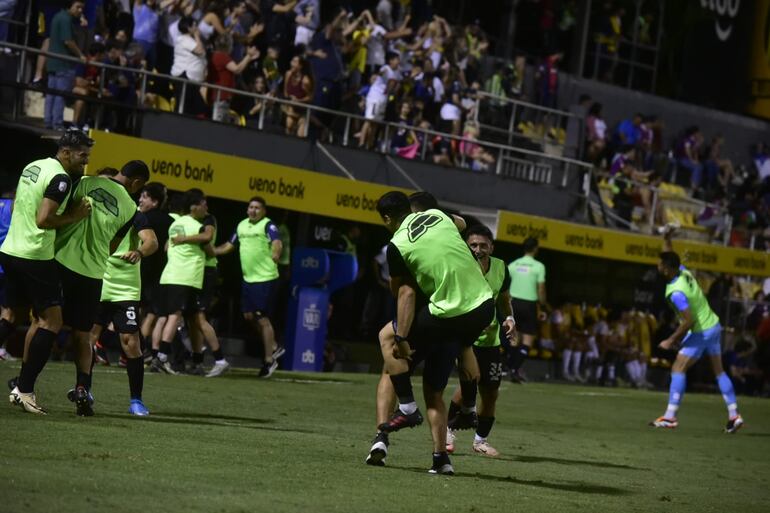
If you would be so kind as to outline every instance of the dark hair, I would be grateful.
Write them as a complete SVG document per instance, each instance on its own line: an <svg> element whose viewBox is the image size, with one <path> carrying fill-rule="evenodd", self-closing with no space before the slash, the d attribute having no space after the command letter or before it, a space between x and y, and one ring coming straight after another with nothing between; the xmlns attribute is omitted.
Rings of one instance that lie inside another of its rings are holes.
<svg viewBox="0 0 770 513"><path fill-rule="evenodd" d="M116 176L119 172L116 168L112 167L103 167L96 172L97 176L107 176L112 177Z"/></svg>
<svg viewBox="0 0 770 513"><path fill-rule="evenodd" d="M145 192L150 198L158 203L158 207L161 208L165 204L167 197L167 192L166 188L162 183L156 182L152 182L147 184L143 187L142 192Z"/></svg>
<svg viewBox="0 0 770 513"><path fill-rule="evenodd" d="M148 181L150 176L150 172L146 163L140 160L131 160L124 165L121 169L121 174L129 178L140 179L144 181Z"/></svg>
<svg viewBox="0 0 770 513"><path fill-rule="evenodd" d="M419 191L411 194L408 198L410 204L413 210L418 211L424 211L430 209L438 209L439 207L436 198L430 193L426 191Z"/></svg>
<svg viewBox="0 0 770 513"><path fill-rule="evenodd" d="M258 202L259 203L265 208L267 207L267 204L264 198L260 196L252 196L254 197L250 198L248 203L254 202Z"/></svg>
<svg viewBox="0 0 770 513"><path fill-rule="evenodd" d="M400 219L407 216L411 213L411 208L410 201L406 194L400 191L390 191L379 198L376 208L381 217L389 216L392 219Z"/></svg>
<svg viewBox="0 0 770 513"><path fill-rule="evenodd" d="M88 53L92 56L101 53L105 52L105 46L103 43L99 42L93 42L89 45L88 49Z"/></svg>
<svg viewBox="0 0 770 513"><path fill-rule="evenodd" d="M681 265L681 261L679 255L672 251L666 251L660 253L659 257L663 266L670 270L675 271L679 270Z"/></svg>
<svg viewBox="0 0 770 513"><path fill-rule="evenodd" d="M85 132L77 129L70 129L64 133L57 143L59 149L69 148L71 149L91 147L93 146L94 142Z"/></svg>
<svg viewBox="0 0 770 513"><path fill-rule="evenodd" d="M534 237L529 237L523 241L523 246L525 253L530 253L532 252L539 247L539 243L537 239Z"/></svg>
<svg viewBox="0 0 770 513"><path fill-rule="evenodd" d="M183 203L184 207L184 211L186 214L189 213L192 206L200 204L206 197L202 190L197 188L194 188L189 190L184 193L184 198Z"/></svg>
<svg viewBox="0 0 770 513"><path fill-rule="evenodd" d="M603 107L602 103L596 102L594 103L593 103L589 109L588 113L589 115L598 116L601 114Z"/></svg>
<svg viewBox="0 0 770 513"><path fill-rule="evenodd" d="M71 8L75 3L81 3L85 5L86 1L87 0L68 0L66 3L67 9Z"/></svg>
<svg viewBox="0 0 770 513"><path fill-rule="evenodd" d="M400 58L400 56L398 53L394 52L387 52L386 55L386 63L389 63L392 59L397 58L401 59Z"/></svg>
<svg viewBox="0 0 770 513"><path fill-rule="evenodd" d="M185 214L185 201L186 195L183 193L177 193L170 196L169 205L169 212L181 214Z"/></svg>
<svg viewBox="0 0 770 513"><path fill-rule="evenodd" d="M180 18L178 25L178 30L183 34L188 34L191 28L195 22L193 18L188 16Z"/></svg>
<svg viewBox="0 0 770 513"><path fill-rule="evenodd" d="M491 241L489 242L493 242L494 240L493 234L489 228L481 224L477 224L470 227L466 229L465 236L466 240L470 238L471 236L476 235L485 237Z"/></svg>

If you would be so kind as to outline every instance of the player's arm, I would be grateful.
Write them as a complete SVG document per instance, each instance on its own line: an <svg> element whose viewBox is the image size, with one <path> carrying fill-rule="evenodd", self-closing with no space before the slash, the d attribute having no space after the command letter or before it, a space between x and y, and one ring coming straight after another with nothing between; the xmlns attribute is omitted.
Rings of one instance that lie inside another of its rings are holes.
<svg viewBox="0 0 770 513"><path fill-rule="evenodd" d="M202 246L202 247L207 257L213 257L217 256L216 250L212 243L209 243Z"/></svg>
<svg viewBox="0 0 770 513"><path fill-rule="evenodd" d="M142 259L157 252L159 245L155 231L151 228L147 227L138 232L138 236L141 243L139 247L120 256L120 258L134 264L138 263Z"/></svg>
<svg viewBox="0 0 770 513"><path fill-rule="evenodd" d="M453 221L459 232L463 232L466 228L467 227L466 223L462 217L452 214L451 213L451 217Z"/></svg>
<svg viewBox="0 0 770 513"><path fill-rule="evenodd" d="M194 235L188 235L178 234L171 240L173 244L177 245L180 244L197 244L204 245L212 242L214 237L214 227L206 224L200 232Z"/></svg>
<svg viewBox="0 0 770 513"><path fill-rule="evenodd" d="M518 337L512 308L510 292L511 278L508 268L504 265L504 278L497 299L497 310L504 318L502 325L506 336L512 346L516 345Z"/></svg>
<svg viewBox="0 0 770 513"><path fill-rule="evenodd" d="M667 227L664 228L663 235L663 252L672 252L673 250L672 239L675 229Z"/></svg>
<svg viewBox="0 0 770 513"><path fill-rule="evenodd" d="M78 221L88 216L91 211L91 204L86 198L82 198L78 202L72 201L61 215L56 213L60 206L66 199L71 190L71 181L68 175L64 174L59 174L52 179L45 191L43 199L38 209L36 216L36 224L39 229L56 229Z"/></svg>
<svg viewBox="0 0 770 513"><path fill-rule="evenodd" d="M677 291L670 295L670 299L674 306L680 312L680 323L672 335L658 345L663 349L671 349L682 340L692 327L694 322L689 304L683 293Z"/></svg>
<svg viewBox="0 0 770 513"><path fill-rule="evenodd" d="M270 222L266 227L266 234L268 238L271 242L271 258L276 264L279 260L283 249L282 242L280 239L280 235L277 227L274 223Z"/></svg>
<svg viewBox="0 0 770 513"><path fill-rule="evenodd" d="M539 282L537 285L538 302L543 306L547 305L547 301L546 290L545 282Z"/></svg>
<svg viewBox="0 0 770 513"><path fill-rule="evenodd" d="M391 287L397 289L397 308L396 312L397 326L395 337L397 343L393 353L396 358L406 359L410 358L412 351L407 338L409 332L413 323L415 314L416 292L414 285L402 278L391 278Z"/></svg>

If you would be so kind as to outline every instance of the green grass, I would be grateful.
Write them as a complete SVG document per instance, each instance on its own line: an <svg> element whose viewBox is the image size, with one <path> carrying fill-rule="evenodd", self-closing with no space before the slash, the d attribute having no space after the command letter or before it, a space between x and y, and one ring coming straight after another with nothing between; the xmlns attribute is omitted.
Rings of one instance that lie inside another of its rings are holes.
<svg viewBox="0 0 770 513"><path fill-rule="evenodd" d="M543 384L503 385L495 427L490 440L503 455L495 460L470 453L471 432L461 433L454 462L456 477L430 476L430 436L426 426L393 435L387 468L373 468L363 464L374 430L374 390L377 376L357 374L302 375L280 372L270 381L257 381L255 371L234 371L220 380L147 374L144 398L153 415L141 420L127 415L127 379L122 368L97 369L94 379L97 417L78 419L64 395L75 377L72 364L49 364L39 380L38 394L51 415L35 417L7 404L0 406L0 480L3 484L0 512L253 512L257 511L432 512L677 511L768 511L770 462L770 401L741 398L741 408L748 425L736 437L722 434L725 411L719 395L690 394L685 397L678 431L659 432L646 427L646 422L660 414L667 399L662 393ZM0 365L3 382L17 371L17 366Z"/></svg>

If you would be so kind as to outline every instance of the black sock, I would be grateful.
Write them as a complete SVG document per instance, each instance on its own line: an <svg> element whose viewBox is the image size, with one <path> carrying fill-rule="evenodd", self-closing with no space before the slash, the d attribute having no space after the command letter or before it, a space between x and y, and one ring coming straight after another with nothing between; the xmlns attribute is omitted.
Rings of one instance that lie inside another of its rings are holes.
<svg viewBox="0 0 770 513"><path fill-rule="evenodd" d="M448 412L448 419L452 419L458 415L460 413L461 409L461 405L453 401L450 401Z"/></svg>
<svg viewBox="0 0 770 513"><path fill-rule="evenodd" d="M216 361L218 361L224 359L223 352L221 348L220 346L220 348L214 351L213 350L213 355Z"/></svg>
<svg viewBox="0 0 770 513"><path fill-rule="evenodd" d="M151 349L151 351L153 358L157 358L159 350L157 349Z"/></svg>
<svg viewBox="0 0 770 513"><path fill-rule="evenodd" d="M509 366L512 371L518 371L522 366L528 356L529 349L526 345L522 345L512 349L509 353Z"/></svg>
<svg viewBox="0 0 770 513"><path fill-rule="evenodd" d="M84 386L87 390L89 389L90 375L80 371L77 371L77 376L76 387Z"/></svg>
<svg viewBox="0 0 770 513"><path fill-rule="evenodd" d="M463 380L460 380L460 386L462 394L462 408L471 408L475 407L476 403L476 399L477 391L478 384L476 380L471 380L467 381Z"/></svg>
<svg viewBox="0 0 770 513"><path fill-rule="evenodd" d="M0 319L0 345L2 345L5 340L15 331L15 326L6 319Z"/></svg>
<svg viewBox="0 0 770 513"><path fill-rule="evenodd" d="M389 375L399 401L402 404L410 403L415 401L413 394L410 373L406 372L398 375Z"/></svg>
<svg viewBox="0 0 770 513"><path fill-rule="evenodd" d="M22 367L19 377L18 387L20 392L27 393L33 392L36 379L46 364L50 356L52 347L56 339L56 334L44 328L38 328L30 342L27 360Z"/></svg>
<svg viewBox="0 0 770 513"><path fill-rule="evenodd" d="M478 416L478 425L476 431L477 435L482 438L487 438L491 430L495 420L495 417Z"/></svg>
<svg viewBox="0 0 770 513"><path fill-rule="evenodd" d="M146 350L147 345L145 337L140 333L139 332L140 350L142 353L143 355Z"/></svg>
<svg viewBox="0 0 770 513"><path fill-rule="evenodd" d="M126 367L128 376L131 399L136 399L141 400L142 396L144 372L144 364L142 356L135 358L128 358Z"/></svg>
<svg viewBox="0 0 770 513"><path fill-rule="evenodd" d="M192 355L192 360L194 364L202 364L204 360L204 358L203 353L193 352Z"/></svg>
<svg viewBox="0 0 770 513"><path fill-rule="evenodd" d="M171 342L161 341L160 345L159 352L167 356L171 356L172 352L172 344Z"/></svg>
<svg viewBox="0 0 770 513"><path fill-rule="evenodd" d="M447 451L441 451L443 452L433 453L433 466L438 467L447 464L451 464Z"/></svg>

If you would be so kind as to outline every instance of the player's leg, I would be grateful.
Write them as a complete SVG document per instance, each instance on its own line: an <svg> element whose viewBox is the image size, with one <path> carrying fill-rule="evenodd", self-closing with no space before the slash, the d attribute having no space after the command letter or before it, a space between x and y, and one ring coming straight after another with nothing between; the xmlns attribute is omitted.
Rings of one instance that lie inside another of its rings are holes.
<svg viewBox="0 0 770 513"><path fill-rule="evenodd" d="M388 375L398 401L399 406L395 413L385 422L381 423L378 427L379 431L394 432L406 427L413 427L422 423L423 419L415 400L411 380L411 373L408 360L395 358L394 351L396 347L394 322L389 322L381 330L379 336L380 345L384 363L384 370Z"/></svg>
<svg viewBox="0 0 770 513"><path fill-rule="evenodd" d="M474 351L480 366L481 372L479 384L479 392L481 399L481 403L478 414L478 423L472 447L474 452L493 457L499 456L499 452L489 444L487 440L495 421L495 412L502 375L502 363L499 347L487 347L483 348L475 347Z"/></svg>
<svg viewBox="0 0 770 513"><path fill-rule="evenodd" d="M209 345L215 360L214 366L206 375L206 377L216 377L221 375L231 368L229 363L224 356L223 351L215 330L206 317L205 312L198 312L198 321L204 341Z"/></svg>
<svg viewBox="0 0 770 513"><path fill-rule="evenodd" d="M702 354L703 350L702 346L693 346L684 346L679 352L672 367L669 399L665 413L660 417L650 423L651 426L665 428L676 428L678 424L677 416L681 401L686 389L686 373L689 368L696 363Z"/></svg>
<svg viewBox="0 0 770 513"><path fill-rule="evenodd" d="M244 318L261 338L263 345L264 354L263 365L259 373L259 377L270 377L278 366L277 359L284 354L285 350L276 343L274 330L269 316L272 311L275 298L277 279L266 282L254 283L242 282L241 306Z"/></svg>
<svg viewBox="0 0 770 513"><path fill-rule="evenodd" d="M376 389L376 422L377 430L365 462L370 465L380 466L384 466L389 444L388 433L379 429L379 426L386 423L394 408L396 401L396 395L389 377L384 368Z"/></svg>
<svg viewBox="0 0 770 513"><path fill-rule="evenodd" d="M448 423L447 411L443 398L443 393L454 365L455 360L459 353L459 344L456 342L434 339L426 342L426 350L425 365L423 377L423 393L426 404L426 410L433 443L433 462L429 473L453 475L454 471L446 448Z"/></svg>
<svg viewBox="0 0 770 513"><path fill-rule="evenodd" d="M192 367L189 371L189 374L200 376L205 376L205 371L203 367L203 358L204 338L201 323L201 317L206 317L201 315L193 308L192 312L188 313L185 317L186 324L188 329L192 350Z"/></svg>
<svg viewBox="0 0 770 513"><path fill-rule="evenodd" d="M114 307L112 321L119 335L121 347L126 356L126 368L129 384L130 396L129 411L132 415L145 416L149 413L142 400L144 376L144 364L141 346L140 333L140 328L138 320L139 306L137 302L121 302L112 304Z"/></svg>
<svg viewBox="0 0 770 513"><path fill-rule="evenodd" d="M731 380L723 368L721 350L721 345L719 342L719 332L713 336L714 340L705 348L715 377L722 396L728 411L728 421L725 428L725 432L729 434L733 434L744 425L743 417L739 413L735 391ZM717 328L721 331L721 327Z"/></svg>

